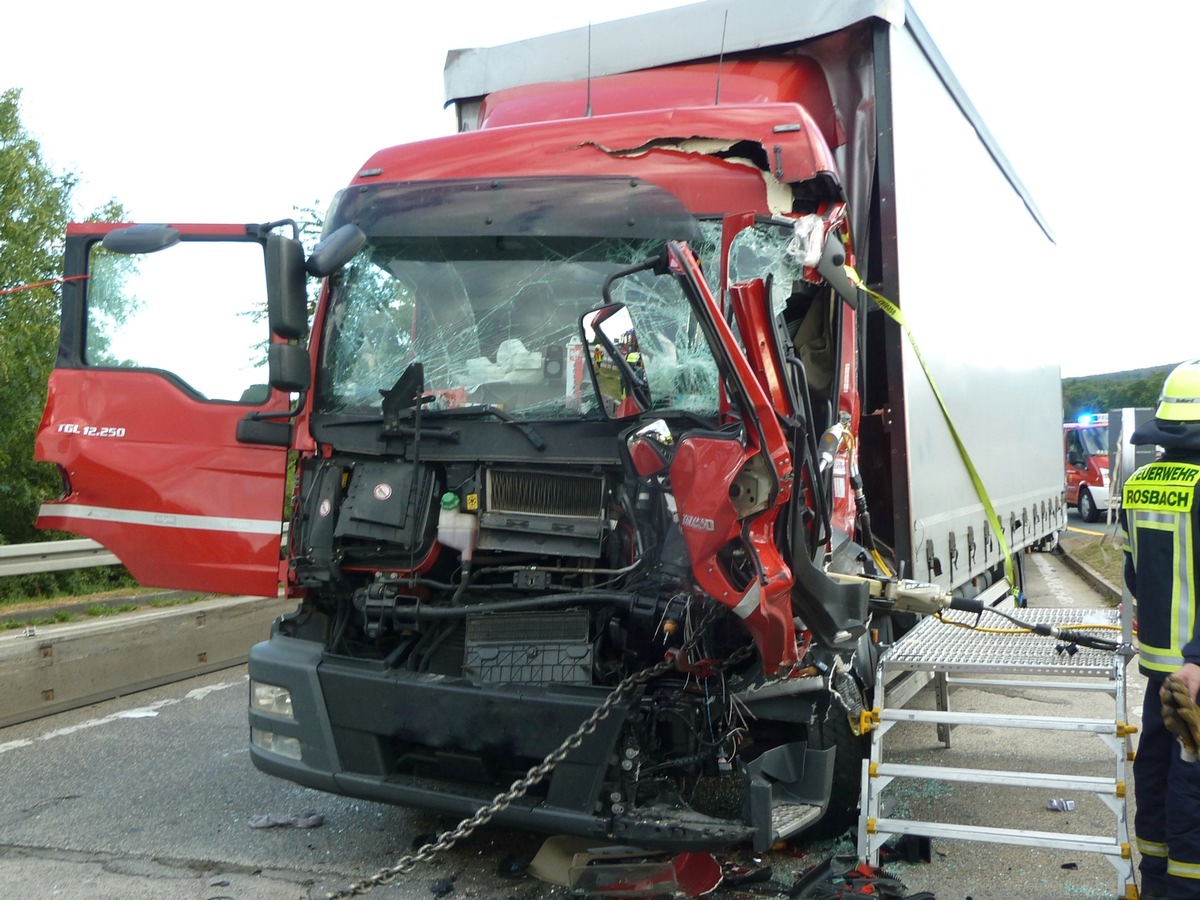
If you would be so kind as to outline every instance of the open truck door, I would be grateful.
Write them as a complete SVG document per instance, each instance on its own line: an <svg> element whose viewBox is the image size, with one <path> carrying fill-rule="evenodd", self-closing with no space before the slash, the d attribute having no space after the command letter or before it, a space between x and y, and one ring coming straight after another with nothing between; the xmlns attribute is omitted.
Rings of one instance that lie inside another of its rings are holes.
<svg viewBox="0 0 1200 900"><path fill-rule="evenodd" d="M278 233L278 225L142 225L73 223L67 232L60 343L36 444L35 459L58 465L65 486L62 497L41 507L37 527L74 532L94 539L116 554L142 584L182 589L269 596L278 594L286 461L291 439L290 405L309 388L308 354L298 343L308 329L303 252L297 239Z"/></svg>

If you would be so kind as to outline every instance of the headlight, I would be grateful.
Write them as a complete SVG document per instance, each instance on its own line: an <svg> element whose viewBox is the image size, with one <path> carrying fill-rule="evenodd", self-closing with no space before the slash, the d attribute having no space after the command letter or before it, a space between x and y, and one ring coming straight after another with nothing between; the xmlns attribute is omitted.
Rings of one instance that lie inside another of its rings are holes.
<svg viewBox="0 0 1200 900"><path fill-rule="evenodd" d="M294 719L291 696L289 691L282 687L255 681L250 682L250 705L253 710L290 719Z"/></svg>
<svg viewBox="0 0 1200 900"><path fill-rule="evenodd" d="M279 735L265 729L251 727L251 740L254 745L271 752L296 760L302 760L301 746L298 739Z"/></svg>
<svg viewBox="0 0 1200 900"><path fill-rule="evenodd" d="M1099 470L1102 480L1102 484L1105 488L1109 486L1109 470L1102 468Z"/></svg>

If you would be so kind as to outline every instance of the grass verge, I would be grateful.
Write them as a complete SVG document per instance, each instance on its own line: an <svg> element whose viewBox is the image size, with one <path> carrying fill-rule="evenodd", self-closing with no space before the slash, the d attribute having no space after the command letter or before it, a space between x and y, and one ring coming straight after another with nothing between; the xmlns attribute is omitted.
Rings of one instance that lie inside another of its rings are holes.
<svg viewBox="0 0 1200 900"><path fill-rule="evenodd" d="M113 616L146 608L165 608L194 603L214 595L166 593L148 588L136 588L132 590L115 591L84 597L75 596L46 598L15 603L0 604L0 630L12 630Z"/></svg>
<svg viewBox="0 0 1200 900"><path fill-rule="evenodd" d="M1119 538L1115 539L1106 536L1105 538L1073 547L1070 551L1073 557L1093 570L1110 585L1119 589L1122 583L1124 558Z"/></svg>

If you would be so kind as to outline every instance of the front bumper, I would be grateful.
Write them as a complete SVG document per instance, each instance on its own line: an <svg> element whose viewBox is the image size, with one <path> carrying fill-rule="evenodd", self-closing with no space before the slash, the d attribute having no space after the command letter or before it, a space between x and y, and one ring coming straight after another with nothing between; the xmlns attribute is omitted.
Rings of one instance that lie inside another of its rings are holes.
<svg viewBox="0 0 1200 900"><path fill-rule="evenodd" d="M1097 509L1104 510L1108 509L1110 492L1108 485L1097 485L1087 484L1086 486L1081 485L1081 491L1085 486L1092 498Z"/></svg>
<svg viewBox="0 0 1200 900"><path fill-rule="evenodd" d="M476 685L464 679L385 669L378 663L326 656L318 643L277 635L250 650L250 679L283 687L292 693L293 720L250 709L250 726L300 740L302 759L292 759L251 744L252 763L264 772L320 790L468 818L562 743L607 697L606 689L578 686ZM678 850L721 846L750 840L756 829L742 822L705 816L683 805L628 812L621 816L603 815L605 779L618 752L618 739L636 698L620 704L538 786L494 816L494 822L532 831L575 835Z"/></svg>

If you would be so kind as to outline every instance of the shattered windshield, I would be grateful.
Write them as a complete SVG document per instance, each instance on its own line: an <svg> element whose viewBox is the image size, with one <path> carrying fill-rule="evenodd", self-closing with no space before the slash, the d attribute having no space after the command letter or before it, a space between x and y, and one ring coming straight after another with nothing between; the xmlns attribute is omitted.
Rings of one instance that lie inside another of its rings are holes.
<svg viewBox="0 0 1200 900"><path fill-rule="evenodd" d="M430 412L487 404L523 420L567 419L601 414L586 364L580 317L605 303L600 292L606 276L660 251L661 242L612 238L478 237L423 237L376 238L335 279L322 345L317 412L366 413L380 409L381 393L392 387L411 362L423 363L425 391L435 399L426 407ZM639 342L654 409L715 415L720 405L717 364L681 287L674 277L642 272L614 284L613 300L626 304Z"/></svg>

